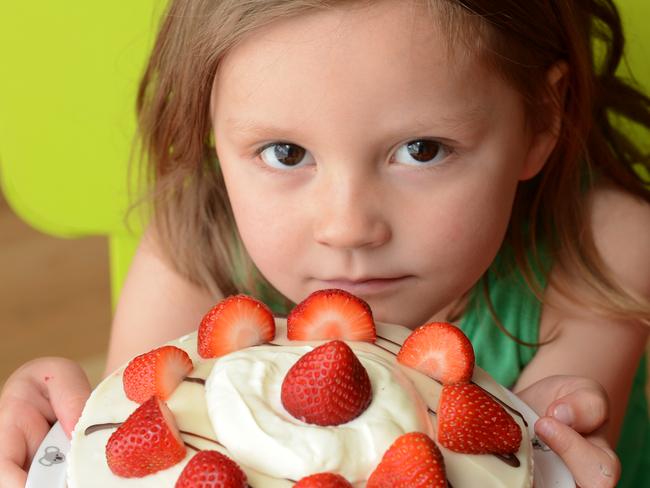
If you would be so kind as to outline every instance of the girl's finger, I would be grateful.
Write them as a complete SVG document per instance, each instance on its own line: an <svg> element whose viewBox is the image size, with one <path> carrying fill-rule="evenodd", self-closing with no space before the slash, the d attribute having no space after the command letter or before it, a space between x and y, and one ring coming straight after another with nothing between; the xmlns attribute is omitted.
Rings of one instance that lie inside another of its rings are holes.
<svg viewBox="0 0 650 488"><path fill-rule="evenodd" d="M551 417L542 417L535 423L535 431L542 440L562 458L572 473L578 486L586 488L614 488L620 476L620 463L616 455L604 442L597 439L586 439L570 427Z"/></svg>
<svg viewBox="0 0 650 488"><path fill-rule="evenodd" d="M2 477L0 477L0 488L13 488L24 487L26 482L26 473L24 466L27 460L27 449L24 437L19 429L14 426L6 427L0 418L0 428L5 435L5 442L6 447L0 453L0 473L2 473Z"/></svg>
<svg viewBox="0 0 650 488"><path fill-rule="evenodd" d="M6 459L0 458L0 473L2 473L2 478L0 478L0 488L23 488L26 484L27 475L25 471Z"/></svg>
<svg viewBox="0 0 650 488"><path fill-rule="evenodd" d="M43 440L47 434L51 426L50 422L34 409L26 405L23 409L15 425L19 430L23 436L26 453L23 454L23 467L28 470L32 460Z"/></svg>
<svg viewBox="0 0 650 488"><path fill-rule="evenodd" d="M91 388L85 373L77 363L64 359L58 359L56 367L51 373L50 379L46 382L47 388L54 413L69 438L72 432L90 395Z"/></svg>
<svg viewBox="0 0 650 488"><path fill-rule="evenodd" d="M47 361L40 361L34 365L32 378L44 396L49 399L54 419L58 419L66 433L69 437L80 416L91 389L88 379L79 365L73 361L62 358L52 358ZM43 412L46 416L48 412Z"/></svg>
<svg viewBox="0 0 650 488"><path fill-rule="evenodd" d="M587 434L593 432L602 426L608 417L608 402L606 393L600 385L595 384L579 389L557 399L549 405L546 411L547 416L552 417L576 431L583 434Z"/></svg>
<svg viewBox="0 0 650 488"><path fill-rule="evenodd" d="M49 430L50 426L46 419L31 405L17 401L4 403L0 418L0 429L3 434L3 448L0 454L0 470L3 474L1 478L0 487L9 486L25 486L26 474L32 459L42 440Z"/></svg>

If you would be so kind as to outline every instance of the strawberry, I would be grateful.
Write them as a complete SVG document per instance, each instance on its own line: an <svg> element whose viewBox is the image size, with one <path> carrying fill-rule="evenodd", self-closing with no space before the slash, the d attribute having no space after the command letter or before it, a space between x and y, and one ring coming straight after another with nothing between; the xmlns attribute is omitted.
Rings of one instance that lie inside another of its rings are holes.
<svg viewBox="0 0 650 488"><path fill-rule="evenodd" d="M348 345L341 341L336 340L324 344L303 355L286 374L281 387L281 401L287 411L295 417L307 423L326 426L343 424L359 416L370 404L372 397L370 379L365 369Z"/></svg>
<svg viewBox="0 0 650 488"><path fill-rule="evenodd" d="M275 322L271 310L263 303L251 297L244 295L234 295L226 298L213 307L203 318L200 324L198 332L198 351L201 357L206 358L218 357L234 351L271 341L275 336Z"/></svg>
<svg viewBox="0 0 650 488"><path fill-rule="evenodd" d="M106 457L108 465L112 472L118 476L128 478L145 476L170 467L185 459L186 449L173 419L173 415L164 402L153 396L135 410L127 419L110 437L106 446Z"/></svg>
<svg viewBox="0 0 650 488"><path fill-rule="evenodd" d="M294 488L353 488L351 484L346 479L340 475L332 473L318 473L300 479L294 486Z"/></svg>
<svg viewBox="0 0 650 488"><path fill-rule="evenodd" d="M376 341L376 332L371 310L367 303L361 299L343 290L337 289L324 289L313 293L295 307L287 317L287 335L290 340L331 340L335 339L372 342Z"/></svg>
<svg viewBox="0 0 650 488"><path fill-rule="evenodd" d="M489 453L500 454L514 453L518 450L522 439L522 435L520 427L501 405L477 385L470 383L469 384L443 385L438 408L438 440L440 444L455 452L474 454L485 454Z"/></svg>
<svg viewBox="0 0 650 488"><path fill-rule="evenodd" d="M371 488L448 488L443 457L435 443L426 434L418 432L411 432L400 436L393 443L386 452L368 480L366 487Z"/></svg>
<svg viewBox="0 0 650 488"><path fill-rule="evenodd" d="M200 452L193 456L181 473L174 488L244 488L248 487L246 475L234 461L225 455L213 450L208 450Z"/></svg>
<svg viewBox="0 0 650 488"><path fill-rule="evenodd" d="M396 359L402 364L417 370L445 384L462 383L470 381L472 376L475 359L473 348L469 340L461 330L452 324L444 322L432 322L419 327L410 334L404 342Z"/></svg>
<svg viewBox="0 0 650 488"><path fill-rule="evenodd" d="M193 364L188 354L184 351L174 346L164 346L136 357L128 364L123 373L123 385L126 396L135 402L142 403L149 399L152 395L156 395L162 400L167 400L177 386L193 368Z"/></svg>

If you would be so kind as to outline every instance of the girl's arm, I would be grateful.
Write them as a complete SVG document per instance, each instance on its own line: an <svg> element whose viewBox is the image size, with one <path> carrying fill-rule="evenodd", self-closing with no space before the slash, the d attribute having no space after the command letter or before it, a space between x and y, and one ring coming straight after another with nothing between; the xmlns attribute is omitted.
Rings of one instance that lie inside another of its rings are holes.
<svg viewBox="0 0 650 488"><path fill-rule="evenodd" d="M540 414L557 418L575 430L547 418L543 423L555 433L552 447L559 452L570 467L577 480L582 476L591 481L583 482L583 486L595 486L593 480L609 476L616 478L617 464L609 447L616 445L625 413L634 375L646 346L648 328L637 322L611 319L574 301L560 292L562 288L574 291L584 285L569 272L552 269L550 283L561 283L561 287L552 284L547 288L540 326L540 342L551 340L549 344L542 346L519 378L515 388ZM619 285L635 296L650 297L650 224L650 205L618 190L604 188L595 191L590 202L591 219L595 243L604 262ZM591 379L582 383L570 375ZM588 435L584 440L575 431Z"/></svg>
<svg viewBox="0 0 650 488"><path fill-rule="evenodd" d="M552 339L548 345L542 346L519 378L515 390L521 390L543 378L554 375L576 375L594 379L604 387L610 402L609 421L603 433L612 446L617 441L625 411L634 375L645 348L649 328L638 323L611 319L572 301L561 294L557 286L549 285L544 299L551 304L544 306L540 326L540 342ZM595 243L605 263L620 286L637 296L650 297L650 206L620 191L612 189L600 189L595 192L591 201L591 216ZM571 290L584 285L566 274L553 269L550 281L557 280Z"/></svg>
<svg viewBox="0 0 650 488"><path fill-rule="evenodd" d="M156 241L155 233L150 229L143 238L137 250L127 276L117 307L113 321L105 373L109 373L135 356L143 353L179 336L196 330L202 317L221 297L215 297L180 276L164 258Z"/></svg>

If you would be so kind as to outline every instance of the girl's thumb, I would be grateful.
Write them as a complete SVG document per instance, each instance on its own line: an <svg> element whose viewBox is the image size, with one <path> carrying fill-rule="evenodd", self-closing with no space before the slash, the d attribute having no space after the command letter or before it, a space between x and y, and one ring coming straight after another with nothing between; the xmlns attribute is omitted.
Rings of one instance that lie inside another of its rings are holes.
<svg viewBox="0 0 650 488"><path fill-rule="evenodd" d="M594 382L594 384L590 384L575 390L557 399L548 406L546 413L547 416L552 417L562 423L571 427L578 432L582 434L588 434L593 432L602 426L608 420L608 399L605 390L599 385Z"/></svg>

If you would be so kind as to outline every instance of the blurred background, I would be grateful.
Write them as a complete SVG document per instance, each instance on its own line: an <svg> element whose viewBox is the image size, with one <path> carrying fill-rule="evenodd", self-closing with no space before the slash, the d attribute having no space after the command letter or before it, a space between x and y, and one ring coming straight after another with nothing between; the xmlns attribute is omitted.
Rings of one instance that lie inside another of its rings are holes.
<svg viewBox="0 0 650 488"><path fill-rule="evenodd" d="M125 216L130 201L129 168L135 124L135 101L138 85L166 0L115 0L111 2L90 2L83 0L17 2L13 0L0 0L0 221L0 386L11 372L27 360L43 355L64 356L81 362L94 384L101 378L112 312L140 232L137 220L126 225Z"/></svg>
<svg viewBox="0 0 650 488"><path fill-rule="evenodd" d="M11 210L4 196L0 195L0 328L3 338L0 342L0 388L11 372L21 364L35 357L52 355L69 357L80 362L94 383L101 377L107 344L111 314L107 239L103 237L91 237L75 239L61 239L38 232L23 221Z"/></svg>

